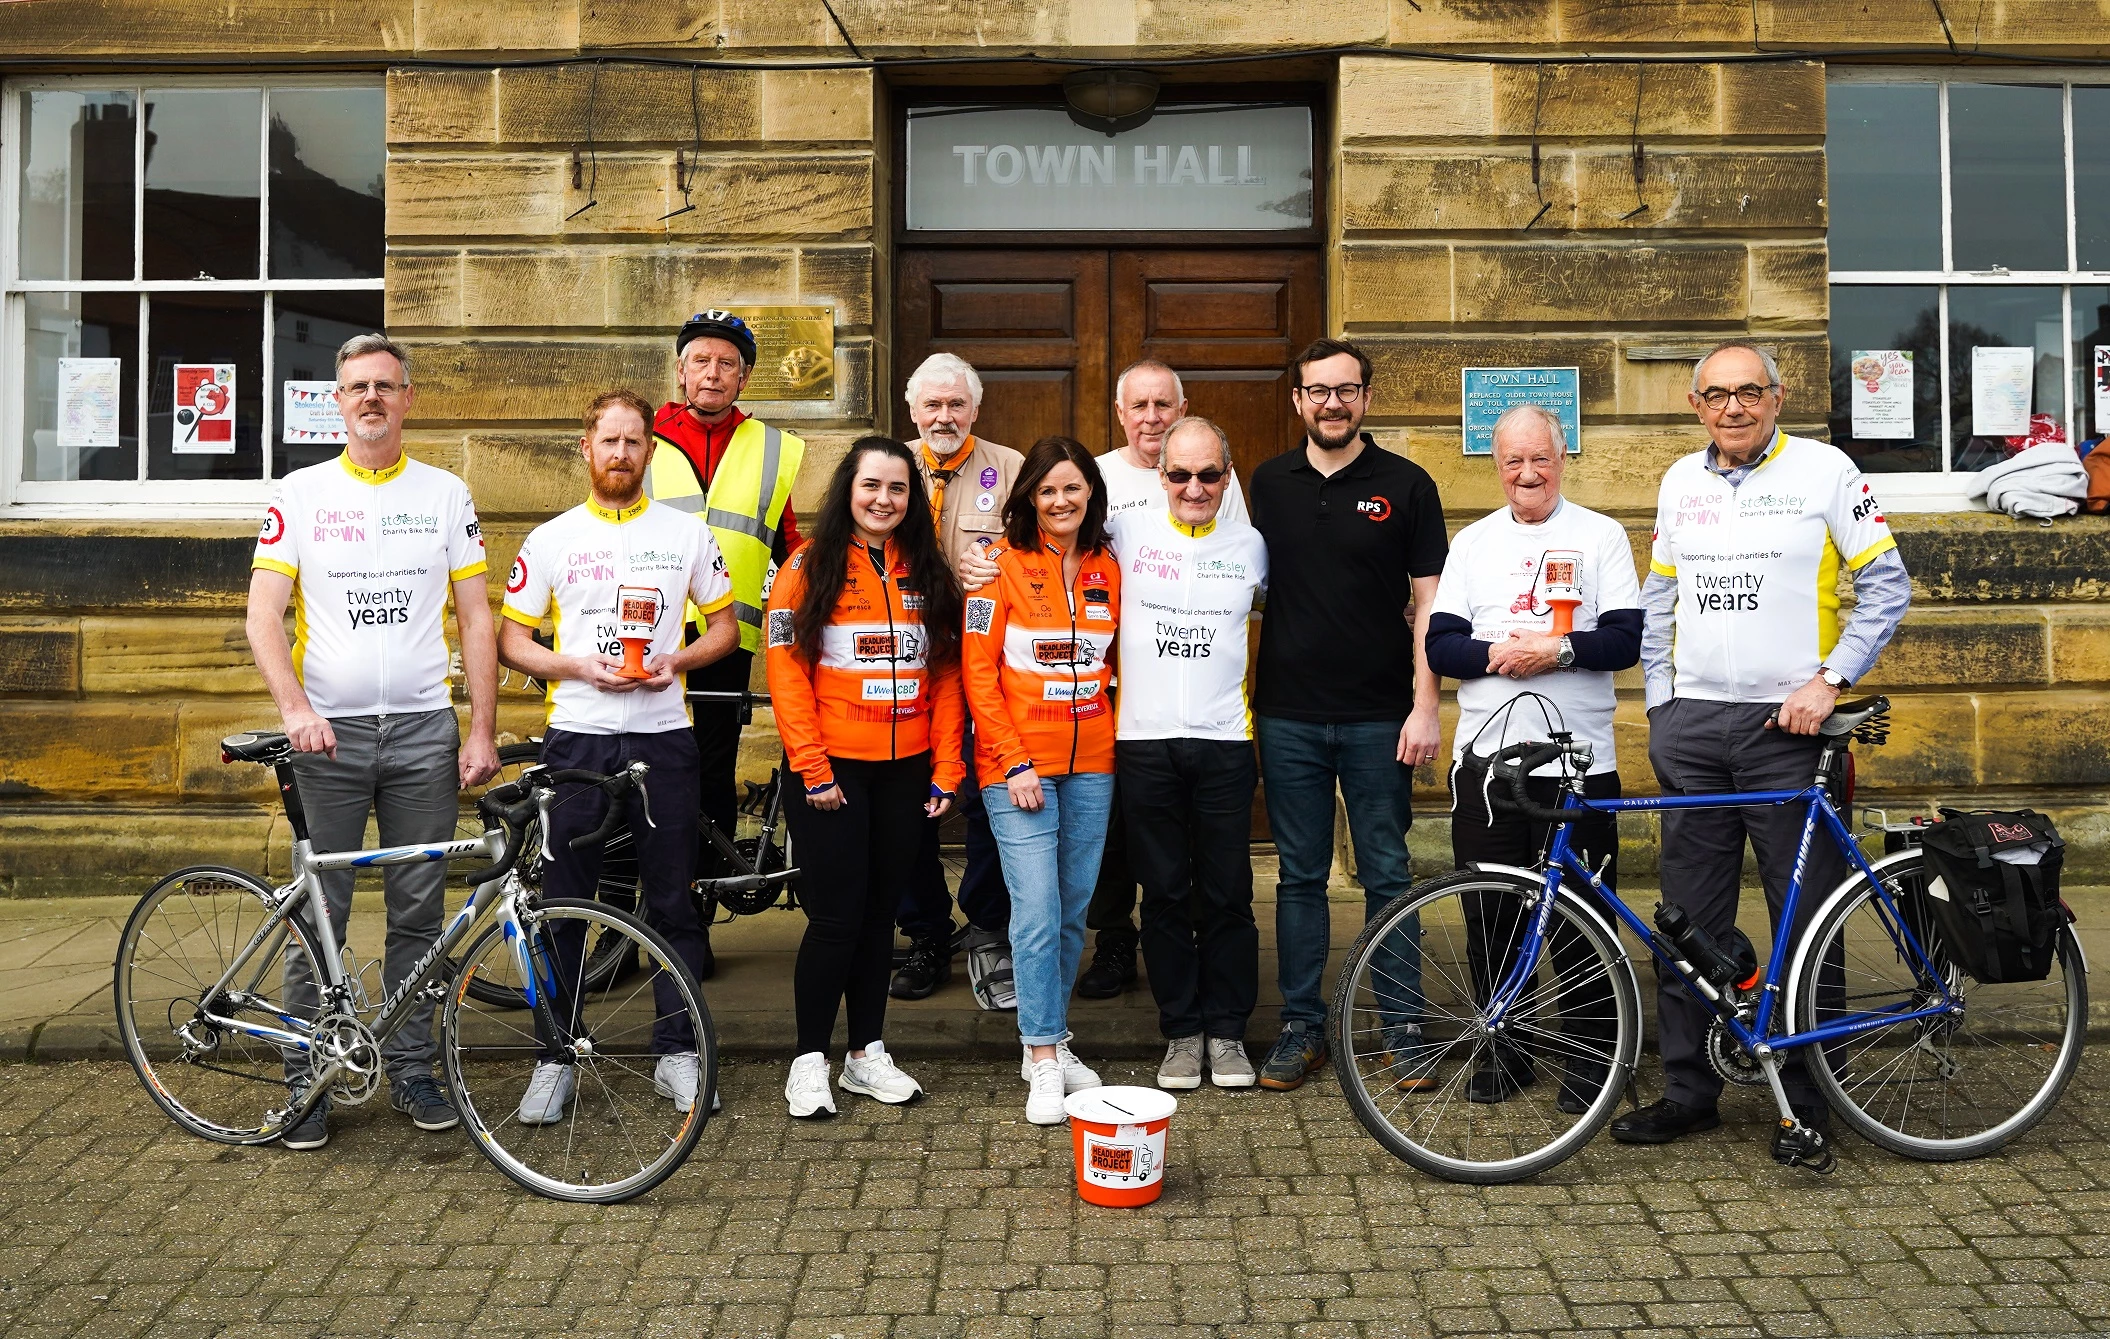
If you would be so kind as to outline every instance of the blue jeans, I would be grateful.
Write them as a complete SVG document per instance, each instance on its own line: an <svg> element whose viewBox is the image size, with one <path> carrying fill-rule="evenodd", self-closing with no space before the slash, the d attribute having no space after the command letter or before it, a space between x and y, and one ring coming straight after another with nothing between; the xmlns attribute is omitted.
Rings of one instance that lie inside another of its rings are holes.
<svg viewBox="0 0 2110 1339"><path fill-rule="evenodd" d="M1411 827L1411 769L1396 760L1403 720L1322 724L1256 714L1255 723L1268 817L1279 858L1277 905L1278 976L1284 1024L1312 1031L1323 1027L1327 1010L1320 991L1331 939L1326 890L1332 863L1336 783L1344 802L1359 873L1366 895L1366 921L1411 886L1411 871L1404 833ZM1390 935L1372 978L1380 985L1380 1013L1388 1024L1417 1021L1421 1015L1419 924L1405 924Z"/></svg>
<svg viewBox="0 0 2110 1339"><path fill-rule="evenodd" d="M1041 778L1044 808L1032 813L1014 807L1005 783L983 787L982 797L1001 856L1002 870L1011 901L1010 935L1021 1038L1027 1045L1053 1045L1067 1038L1067 1005L1081 959L1087 910L1095 887L1111 809L1114 776L1104 772Z"/></svg>

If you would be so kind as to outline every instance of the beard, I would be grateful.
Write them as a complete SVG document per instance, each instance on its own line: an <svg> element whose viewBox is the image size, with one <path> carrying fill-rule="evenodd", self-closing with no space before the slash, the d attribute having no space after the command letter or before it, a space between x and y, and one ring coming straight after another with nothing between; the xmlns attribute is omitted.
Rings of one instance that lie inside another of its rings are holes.
<svg viewBox="0 0 2110 1339"><path fill-rule="evenodd" d="M1308 419L1306 425L1310 440L1324 450L1341 450L1354 443L1359 433L1361 421L1358 417L1312 421Z"/></svg>
<svg viewBox="0 0 2110 1339"><path fill-rule="evenodd" d="M589 469L593 493L602 498L627 504L642 494L642 472Z"/></svg>
<svg viewBox="0 0 2110 1339"><path fill-rule="evenodd" d="M923 433L924 440L941 454L949 454L959 448L964 442L967 435L956 427L934 426Z"/></svg>
<svg viewBox="0 0 2110 1339"><path fill-rule="evenodd" d="M371 445L378 444L388 439L390 428L385 422L377 426L369 426L362 420L351 426L351 432L360 442Z"/></svg>

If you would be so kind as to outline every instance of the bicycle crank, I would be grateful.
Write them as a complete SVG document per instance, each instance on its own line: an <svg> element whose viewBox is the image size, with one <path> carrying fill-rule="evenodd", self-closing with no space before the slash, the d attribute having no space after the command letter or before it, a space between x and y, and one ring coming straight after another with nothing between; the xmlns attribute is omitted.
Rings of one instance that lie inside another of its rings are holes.
<svg viewBox="0 0 2110 1339"><path fill-rule="evenodd" d="M1708 1063L1717 1076L1734 1085L1748 1087L1764 1087L1767 1081L1763 1069L1743 1046L1739 1043L1720 1018L1715 1018L1708 1031L1705 1048Z"/></svg>
<svg viewBox="0 0 2110 1339"><path fill-rule="evenodd" d="M337 1067L331 1090L333 1099L349 1106L359 1105L370 1099L378 1089L382 1068L378 1042L365 1024L352 1017L334 1016L319 1021L312 1037L313 1057L318 1068Z"/></svg>

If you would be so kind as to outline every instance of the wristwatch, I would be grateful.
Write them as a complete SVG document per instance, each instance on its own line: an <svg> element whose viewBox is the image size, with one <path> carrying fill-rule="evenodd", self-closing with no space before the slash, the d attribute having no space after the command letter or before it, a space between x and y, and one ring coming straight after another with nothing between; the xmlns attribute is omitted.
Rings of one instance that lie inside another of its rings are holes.
<svg viewBox="0 0 2110 1339"><path fill-rule="evenodd" d="M1575 654L1570 637L1564 635L1559 640L1557 656L1557 665L1562 668L1568 668L1573 666L1575 659Z"/></svg>
<svg viewBox="0 0 2110 1339"><path fill-rule="evenodd" d="M1825 665L1819 669L1819 677L1836 691L1842 692L1851 686L1851 681L1837 671Z"/></svg>

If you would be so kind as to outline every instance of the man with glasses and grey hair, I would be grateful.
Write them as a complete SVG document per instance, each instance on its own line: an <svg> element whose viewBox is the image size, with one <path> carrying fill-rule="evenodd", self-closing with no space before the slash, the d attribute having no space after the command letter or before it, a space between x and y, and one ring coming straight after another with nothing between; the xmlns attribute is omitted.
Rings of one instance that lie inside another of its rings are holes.
<svg viewBox="0 0 2110 1339"><path fill-rule="evenodd" d="M1688 398L1711 443L1671 465L1661 486L1648 576L1642 590L1645 623L1642 646L1652 765L1665 795L1798 788L1810 783L1820 748L1818 729L1843 691L1867 672L1904 618L1911 584L1877 500L1850 457L1828 443L1788 435L1777 426L1785 395L1772 354L1745 341L1729 341L1698 361ZM1792 806L1664 812L1659 877L1667 903L1683 908L1698 928L1718 937L1734 925L1745 840L1754 847L1777 938L1803 929L1779 924L1784 896L1797 856L1803 815ZM1666 1086L1662 1100L1612 1122L1613 1137L1627 1143L1664 1143L1720 1125L1717 1102L1723 1083L1703 1054L1711 1015L1668 977L1659 986L1658 1005ZM1832 844L1819 839L1808 852L1798 921L1804 922L1847 871ZM1791 1105L1804 1124L1823 1131L1830 1113L1798 1057L1780 1072ZM1840 568L1851 572L1857 603L1842 627L1836 581Z"/></svg>
<svg viewBox="0 0 2110 1339"><path fill-rule="evenodd" d="M282 715L314 847L319 853L361 849L372 812L384 846L444 841L456 832L458 791L495 775L496 648L479 523L467 489L457 477L405 456L402 426L414 400L408 355L380 333L346 341L336 356L337 399L349 436L341 456L288 474L271 503L254 552L245 632L262 679ZM436 941L441 925L446 866L427 862L384 870L387 923L384 988L396 991ZM394 1107L427 1131L453 1128L459 1114L432 1072L436 1051L428 1002L382 1049ZM452 594L471 706L469 737L463 741L452 702L444 621ZM322 875L331 922L339 942L344 943L355 881L350 870ZM288 1149L319 1149L328 1139L326 1099L282 1137ZM295 1008L314 1008L318 997L309 965L297 962L288 971L287 996ZM310 1072L304 1060L288 1062L288 1086L303 1089ZM289 647L283 615L297 597L296 640Z"/></svg>

